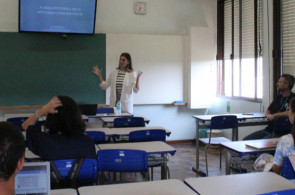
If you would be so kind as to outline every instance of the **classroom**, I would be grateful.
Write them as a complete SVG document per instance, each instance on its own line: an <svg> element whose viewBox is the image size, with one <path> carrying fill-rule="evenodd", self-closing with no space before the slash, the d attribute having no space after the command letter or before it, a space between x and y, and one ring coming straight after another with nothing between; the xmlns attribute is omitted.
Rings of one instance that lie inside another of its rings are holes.
<svg viewBox="0 0 295 195"><path fill-rule="evenodd" d="M230 0L97 0L94 35L87 35L19 32L19 1L0 0L0 84L2 91L0 98L0 121L6 121L7 115L14 114L33 113L53 97L57 95L67 95L73 98L79 104L97 104L101 106L110 104L110 90L104 91L99 88L98 80L92 72L92 66L97 65L102 70L102 74L105 79L117 65L121 52L131 53L134 71L143 71L140 83L140 91L134 95L133 116L142 116L150 120L147 126L159 126L169 130L172 134L166 138L168 143L191 143L196 141L196 136L200 137L202 128L196 133L196 115L216 115L242 113L264 113L276 95L276 84L281 75L287 73L295 76L295 66L291 57L284 62L283 58L277 58L278 43L274 37L276 35L274 18L276 5L283 0L246 0L252 4L257 3L256 7L258 16L255 40L259 43L256 49L260 49L256 57L252 56L257 62L253 71L241 66L241 71L248 71L241 80L239 87L234 88L235 79L230 79L234 71L229 74L220 70L222 60L226 61L235 58L227 54L232 52L220 47L220 25L221 15L224 14L224 21L229 18L231 12L219 12L221 4L229 11ZM235 140L241 140L246 136L265 127L265 124L251 126L241 126ZM144 3L146 13L136 13L135 8L136 3ZM224 37L224 47L232 43L237 40ZM222 131L222 136L232 138L232 130ZM247 60L248 51L242 52L241 46L240 54ZM242 46L247 48L247 41L239 40ZM294 0L287 0L291 5L295 4ZM227 30L225 23L222 29ZM253 84L250 88L246 83ZM224 52L224 58L219 54ZM180 106L174 102L181 102Z"/></svg>

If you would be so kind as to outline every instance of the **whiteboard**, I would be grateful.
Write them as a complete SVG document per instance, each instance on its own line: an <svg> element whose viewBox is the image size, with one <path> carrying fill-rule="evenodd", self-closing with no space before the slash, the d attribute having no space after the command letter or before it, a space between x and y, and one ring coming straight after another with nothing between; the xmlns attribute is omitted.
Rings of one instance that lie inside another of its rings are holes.
<svg viewBox="0 0 295 195"><path fill-rule="evenodd" d="M122 52L127 52L131 54L133 69L137 72L142 70L143 73L140 79L140 91L136 94L134 94L134 104L170 104L177 100L183 100L183 84L184 80L183 76L184 66L184 56L185 40L183 36L163 35L153 35L119 34L106 34L106 76L108 76L112 70L118 67L119 57ZM108 88L106 95L106 103L109 104L110 91Z"/></svg>

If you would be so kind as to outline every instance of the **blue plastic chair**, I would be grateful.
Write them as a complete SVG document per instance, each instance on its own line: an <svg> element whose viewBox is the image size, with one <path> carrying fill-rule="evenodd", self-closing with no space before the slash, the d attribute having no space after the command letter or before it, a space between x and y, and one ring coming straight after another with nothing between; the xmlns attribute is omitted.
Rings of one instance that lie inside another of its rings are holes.
<svg viewBox="0 0 295 195"><path fill-rule="evenodd" d="M119 149L107 149L105 150L100 150L97 152L98 166L98 171L100 176L100 180L102 184L104 180L103 175L104 171L115 172L144 172L145 174L145 179L149 180L148 169L148 157L146 152L141 150Z"/></svg>
<svg viewBox="0 0 295 195"><path fill-rule="evenodd" d="M281 172L281 176L286 178L287 179L295 179L295 174L294 169L289 159L289 157L285 157L283 161L282 171Z"/></svg>
<svg viewBox="0 0 295 195"><path fill-rule="evenodd" d="M97 160L95 159L90 159L86 158L83 163L78 175L77 180L76 180L79 185L80 186L97 184ZM65 180L67 177L71 169L71 168L75 161L75 159L68 159L64 160L56 160L52 162L55 164L55 165L63 180ZM53 182L53 180L50 181Z"/></svg>
<svg viewBox="0 0 295 195"><path fill-rule="evenodd" d="M230 142L231 140L224 137L212 137L212 130L219 129L217 130L228 129L238 128L238 123L237 116L233 115L222 115L220 116L215 116L211 118L211 121L209 133L209 138L200 138L199 140L205 144L206 144L205 148L205 152L206 170L206 174L208 177L208 166L207 151L210 146L219 146L220 148L220 167L221 169L221 164L222 154L220 144L222 142Z"/></svg>
<svg viewBox="0 0 295 195"><path fill-rule="evenodd" d="M274 119L273 132L273 136L274 138L276 134L276 137L280 137L287 134L291 133L292 127L292 125L289 120L289 117L278 117Z"/></svg>
<svg viewBox="0 0 295 195"><path fill-rule="evenodd" d="M115 118L114 121L114 127L145 127L145 123L144 118L140 117L118 117L120 118Z"/></svg>
<svg viewBox="0 0 295 195"><path fill-rule="evenodd" d="M152 130L139 130L133 131L129 133L129 141L132 142L137 142L154 141L161 141L165 142L166 140L166 131L162 129L154 129Z"/></svg>
<svg viewBox="0 0 295 195"><path fill-rule="evenodd" d="M111 107L98 107L97 110L97 114L113 114L114 113L114 109Z"/></svg>
<svg viewBox="0 0 295 195"><path fill-rule="evenodd" d="M8 118L6 121L16 125L21 131L25 131L22 129L22 124L26 119L27 121L28 117L11 117L13 118ZM42 125L44 121L39 121L34 125Z"/></svg>
<svg viewBox="0 0 295 195"><path fill-rule="evenodd" d="M162 129L158 129L154 130L139 130L133 131L129 133L129 141L132 142L137 142L156 141L161 141L166 142L166 131ZM149 163L149 167L151 168L151 180L153 180L153 169L154 167L158 167L162 165L163 164L159 163L155 162L157 163ZM168 179L170 179L170 173L169 168L167 165Z"/></svg>
<svg viewBox="0 0 295 195"><path fill-rule="evenodd" d="M22 123L29 117L14 117L12 118L8 118L6 121L14 124L21 130L23 131L22 127Z"/></svg>
<svg viewBox="0 0 295 195"><path fill-rule="evenodd" d="M99 144L107 142L106 141L106 136L104 132L96 131L85 131L84 134L85 134L92 138L95 144Z"/></svg>

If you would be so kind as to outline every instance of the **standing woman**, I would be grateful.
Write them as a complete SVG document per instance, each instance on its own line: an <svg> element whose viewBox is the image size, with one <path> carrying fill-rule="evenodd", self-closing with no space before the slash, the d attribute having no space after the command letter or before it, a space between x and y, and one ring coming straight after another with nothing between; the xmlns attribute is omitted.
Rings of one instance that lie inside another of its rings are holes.
<svg viewBox="0 0 295 195"><path fill-rule="evenodd" d="M98 76L99 81L99 85L101 89L106 90L111 85L110 103L110 107L114 107L119 100L122 106L122 112L133 113L133 92L137 93L139 90L139 80L142 73L140 70L137 75L137 77L135 72L132 67L132 62L131 57L129 53L122 53L120 56L119 67L112 71L106 81L103 80L101 73L101 68L100 70L96 64L93 68L93 73Z"/></svg>
<svg viewBox="0 0 295 195"><path fill-rule="evenodd" d="M272 170L276 173L279 174L281 173L283 162L284 157L290 156L291 155L295 155L295 142L294 144L295 136L295 124L294 126L295 118L295 97L290 100L290 106L288 115L289 117L290 122L293 126L292 128L292 132L289 134L285 135L281 137L278 143L274 157Z"/></svg>

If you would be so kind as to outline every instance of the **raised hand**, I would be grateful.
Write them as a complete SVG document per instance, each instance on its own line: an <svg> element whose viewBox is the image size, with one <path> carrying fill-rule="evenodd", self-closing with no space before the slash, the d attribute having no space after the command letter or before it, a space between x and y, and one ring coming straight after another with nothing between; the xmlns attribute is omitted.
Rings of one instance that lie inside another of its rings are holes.
<svg viewBox="0 0 295 195"><path fill-rule="evenodd" d="M39 110L39 115L42 116L46 116L48 114L54 114L58 113L58 109L57 111L56 108L62 106L62 104L60 100L56 97L53 97L48 103Z"/></svg>
<svg viewBox="0 0 295 195"><path fill-rule="evenodd" d="M93 65L93 69L92 72L98 76L101 76L101 68L100 70L96 64L94 67Z"/></svg>
<svg viewBox="0 0 295 195"><path fill-rule="evenodd" d="M138 71L137 78L138 81L141 76L143 72L142 71Z"/></svg>

